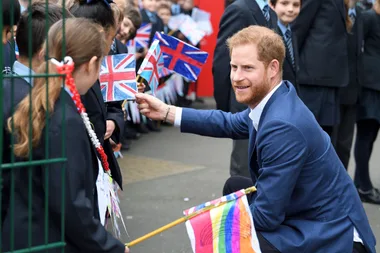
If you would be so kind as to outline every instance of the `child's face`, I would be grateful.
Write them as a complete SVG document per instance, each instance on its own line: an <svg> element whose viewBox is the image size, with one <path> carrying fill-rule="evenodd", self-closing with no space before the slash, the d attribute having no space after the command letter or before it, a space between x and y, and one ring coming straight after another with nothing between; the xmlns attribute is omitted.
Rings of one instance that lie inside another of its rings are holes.
<svg viewBox="0 0 380 253"><path fill-rule="evenodd" d="M142 0L142 5L144 9L149 11L152 12L156 12L157 8L157 0Z"/></svg>
<svg viewBox="0 0 380 253"><path fill-rule="evenodd" d="M126 40L130 37L130 35L133 31L135 29L130 19L124 17L124 19L122 23L121 24L120 28L116 37L118 39L121 41Z"/></svg>
<svg viewBox="0 0 380 253"><path fill-rule="evenodd" d="M287 25L295 20L296 18L299 14L301 7L301 0L278 0L275 6L272 6L273 10L275 11L277 15L279 20L285 25Z"/></svg>
<svg viewBox="0 0 380 253"><path fill-rule="evenodd" d="M189 10L193 9L194 5L194 1L192 0L184 0L182 5L181 7L185 10Z"/></svg>
<svg viewBox="0 0 380 253"><path fill-rule="evenodd" d="M3 28L2 37L2 43L5 44L12 39L12 35L15 36L16 34L17 26L15 26L17 25L13 26L13 31L12 33L12 28L8 26L7 26Z"/></svg>
<svg viewBox="0 0 380 253"><path fill-rule="evenodd" d="M162 20L165 26L166 25L167 25L169 21L170 17L171 19L171 14L170 10L169 10L165 8L162 8L158 10L157 14Z"/></svg>

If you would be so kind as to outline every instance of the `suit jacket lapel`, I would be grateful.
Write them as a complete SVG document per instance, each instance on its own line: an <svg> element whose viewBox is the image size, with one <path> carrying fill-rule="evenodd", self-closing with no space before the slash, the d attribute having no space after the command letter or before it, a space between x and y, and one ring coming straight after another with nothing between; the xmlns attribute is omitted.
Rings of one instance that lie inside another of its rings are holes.
<svg viewBox="0 0 380 253"><path fill-rule="evenodd" d="M257 133L256 130L255 130L252 122L251 119L247 119L250 121L249 129L250 133L249 138L249 146L248 150L249 154L249 158L250 172L252 177L256 177L256 180L258 177L258 170L259 170L257 161L256 144L256 137Z"/></svg>
<svg viewBox="0 0 380 253"><path fill-rule="evenodd" d="M357 55L361 55L362 51L363 39L363 29L361 15L361 11L359 7L355 7L356 12L356 16L354 25L352 29L353 29L353 31L357 33L356 36L358 45L357 48Z"/></svg>
<svg viewBox="0 0 380 253"><path fill-rule="evenodd" d="M347 11L344 5L344 1L333 1L333 2L336 6L336 7L339 11L341 14L341 16L344 22L345 25L346 23L346 11Z"/></svg>
<svg viewBox="0 0 380 253"><path fill-rule="evenodd" d="M278 26L277 23L277 15L270 7L270 19L269 28L274 29Z"/></svg>
<svg viewBox="0 0 380 253"><path fill-rule="evenodd" d="M255 0L245 0L246 4L250 10L252 14L254 19L256 20L257 24L263 26L267 26L267 22L262 12L262 11L259 6Z"/></svg>

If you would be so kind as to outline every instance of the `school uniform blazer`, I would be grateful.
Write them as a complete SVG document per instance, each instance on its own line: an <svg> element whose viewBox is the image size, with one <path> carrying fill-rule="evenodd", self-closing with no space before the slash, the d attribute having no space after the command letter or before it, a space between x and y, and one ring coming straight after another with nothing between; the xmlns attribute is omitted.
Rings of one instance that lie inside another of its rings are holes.
<svg viewBox="0 0 380 253"><path fill-rule="evenodd" d="M348 71L347 34L345 19L347 13L344 6L344 1L340 0L323 0L318 1L312 0L303 0L301 10L299 15L292 26L292 31L297 35L299 56L300 59L299 64L298 81L300 85L306 85L330 87L343 87L348 85L349 75Z"/></svg>
<svg viewBox="0 0 380 253"><path fill-rule="evenodd" d="M33 166L30 170L24 167L15 170L15 185L13 221L14 225L14 234L11 234L11 214L6 217L2 233L2 251L10 251L10 239L14 236L14 249L21 249L28 248L28 234L31 233L31 246L45 245L45 235L49 243L60 242L62 237L66 243L65 252L75 253L86 252L105 252L124 253L125 246L113 237L100 222L95 184L98 173L98 164L96 152L89 138L83 122L71 97L63 90L61 96L57 101L49 122L48 139L45 143L45 128L42 132L42 138L39 145L33 149L32 156L35 161L44 159L67 158L67 162L53 163ZM64 202L64 222L65 230L64 235L61 234L62 216L62 206ZM61 252L61 248L47 250L47 252ZM47 224L45 222L45 213L48 213ZM31 218L29 214L29 205L31 205ZM29 217L31 226L29 231ZM32 193L28 192L30 186ZM62 146L62 140L66 142ZM29 193L32 197L29 201Z"/></svg>
<svg viewBox="0 0 380 253"><path fill-rule="evenodd" d="M216 47L215 47L212 70L214 81L214 96L217 105L217 109L220 109L224 111L231 111L231 107L239 111L246 109L245 105L238 104L233 93L231 88L230 71L230 58L228 49L226 44L226 40L237 32L251 25L258 25L267 27L273 29L277 28L277 17L275 12L270 9L270 20L268 23L255 0L237 0L227 7L220 21Z"/></svg>
<svg viewBox="0 0 380 253"><path fill-rule="evenodd" d="M355 22L350 33L348 35L348 45L349 77L349 81L348 85L340 90L340 103L346 105L352 105L357 103L360 92L361 86L360 79L362 68L363 68L361 58L362 56L363 38L362 10L359 6L355 6L356 14Z"/></svg>
<svg viewBox="0 0 380 253"><path fill-rule="evenodd" d="M3 153L2 155L4 164L11 162L11 136L8 130L7 124L8 118L12 116L12 112L16 112L17 106L23 98L27 96L31 87L29 83L22 78L14 78L12 83L11 79L8 78L3 80L3 101L2 99L3 107L3 112L2 116L3 124L3 141L1 144L3 147ZM10 197L10 179L11 171L8 169L2 171L2 183L1 185L2 201L1 213L2 225L5 220L9 205Z"/></svg>
<svg viewBox="0 0 380 253"><path fill-rule="evenodd" d="M116 159L109 139L103 140L106 132L106 120L113 120L116 126L113 134L110 138L118 142L119 138L120 138L121 130L124 129L124 118L122 109L120 104L116 102L110 103L104 103L103 98L101 92L99 80L88 90L88 93L80 97L85 107L91 122L94 130L100 142L103 147L107 157L113 179L114 179L122 189L122 176L120 168Z"/></svg>
<svg viewBox="0 0 380 253"><path fill-rule="evenodd" d="M376 13L373 9L367 11L362 13L364 32L364 52L362 58L362 86L373 90L380 91L380 73L378 69L380 65L380 15Z"/></svg>
<svg viewBox="0 0 380 253"><path fill-rule="evenodd" d="M252 177L257 183L257 193L252 198L251 210L255 227L265 238L281 252L303 252L307 253L346 252L353 252L353 230L355 226L367 249L371 253L375 253L375 239L356 189L352 181L338 157L332 145L329 137L320 127L312 114L297 95L293 85L285 80L274 93L265 106L256 132L249 116L250 109L234 114L224 112L216 110L205 110L183 109L181 120L181 132L192 133L206 136L239 139L249 138L249 164Z"/></svg>
<svg viewBox="0 0 380 253"><path fill-rule="evenodd" d="M124 130L124 114L122 110L120 102L113 102L105 103L101 92L99 80L98 79L85 95L81 96L81 100L85 107L96 134L106 153L112 176L113 179L117 182L122 190L122 176L120 168L115 156L109 139L104 140L104 136L106 132L106 120L112 120L115 124L115 130L110 138L118 144L121 140L121 136ZM125 53L125 49L116 39L116 54Z"/></svg>

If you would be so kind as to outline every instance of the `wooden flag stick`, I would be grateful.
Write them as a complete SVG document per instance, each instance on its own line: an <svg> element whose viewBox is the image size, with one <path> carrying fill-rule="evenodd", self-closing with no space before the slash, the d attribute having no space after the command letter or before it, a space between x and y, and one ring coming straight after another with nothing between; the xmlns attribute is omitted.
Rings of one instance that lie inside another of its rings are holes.
<svg viewBox="0 0 380 253"><path fill-rule="evenodd" d="M226 203L227 202L222 202L215 205L211 205L201 209L193 213L178 219L147 234L129 243L126 243L125 246L130 247L134 246L137 244L165 231L171 228L187 221L199 215L204 212L208 211L221 205ZM245 189L245 194L248 194L256 191L257 190L255 186L252 186L252 187Z"/></svg>
<svg viewBox="0 0 380 253"><path fill-rule="evenodd" d="M167 35L171 36L172 35L178 30L171 30Z"/></svg>

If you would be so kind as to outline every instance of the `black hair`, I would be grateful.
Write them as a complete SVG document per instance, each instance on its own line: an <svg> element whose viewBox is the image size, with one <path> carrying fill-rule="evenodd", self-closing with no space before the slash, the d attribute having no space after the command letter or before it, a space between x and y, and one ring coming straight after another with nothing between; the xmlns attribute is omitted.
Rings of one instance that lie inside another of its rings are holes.
<svg viewBox="0 0 380 253"><path fill-rule="evenodd" d="M3 26L7 26L16 25L20 18L21 12L20 7L21 9L20 4L18 0L1 0L2 4L3 20L2 19L3 25ZM11 20L13 16L13 24L11 24ZM13 11L12 13L12 9L13 7Z"/></svg>
<svg viewBox="0 0 380 253"><path fill-rule="evenodd" d="M50 3L46 12L46 2L36 2L30 6L28 11L23 12L19 21L17 30L16 35L16 40L19 51L19 55L25 57L29 57L29 50L28 41L31 40L32 42L31 55L32 57L41 49L46 38L47 33L46 29L49 29L51 25L52 25L63 18L63 11L66 11L65 17L71 17L68 11L56 4ZM29 38L29 30L31 26L32 38ZM31 15L31 24L29 24L29 15ZM46 28L46 20L48 26Z"/></svg>
<svg viewBox="0 0 380 253"><path fill-rule="evenodd" d="M70 8L70 12L76 17L81 17L89 19L107 29L111 27L116 27L115 19L110 3L113 1L105 0L93 0L89 2L85 0L76 0L73 6Z"/></svg>

